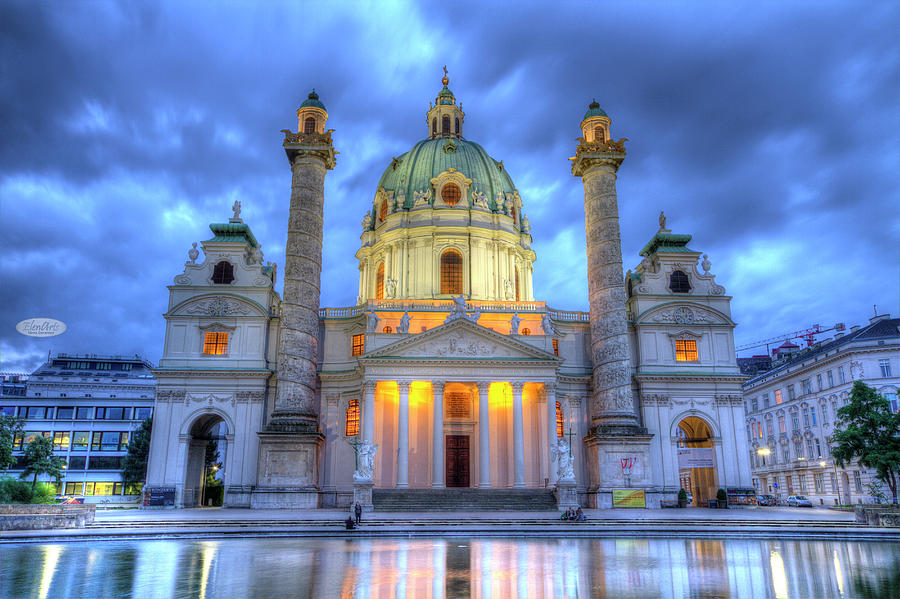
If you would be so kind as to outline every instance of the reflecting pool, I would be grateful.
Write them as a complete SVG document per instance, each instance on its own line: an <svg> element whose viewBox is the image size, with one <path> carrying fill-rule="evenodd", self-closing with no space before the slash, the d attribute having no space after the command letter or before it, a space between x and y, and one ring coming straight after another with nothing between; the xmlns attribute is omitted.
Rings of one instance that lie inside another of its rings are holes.
<svg viewBox="0 0 900 599"><path fill-rule="evenodd" d="M451 538L407 539L276 539L252 538L219 540L144 540L54 544L0 544L0 597L122 598L127 597L228 597L281 598L295 597L380 599L462 597L487 598L705 598L900 597L900 547L892 543L758 540L610 539L473 539Z"/></svg>

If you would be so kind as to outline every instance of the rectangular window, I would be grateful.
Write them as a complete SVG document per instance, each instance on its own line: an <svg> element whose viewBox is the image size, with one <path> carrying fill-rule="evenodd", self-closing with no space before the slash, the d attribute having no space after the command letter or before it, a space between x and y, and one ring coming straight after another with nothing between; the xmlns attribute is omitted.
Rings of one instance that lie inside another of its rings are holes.
<svg viewBox="0 0 900 599"><path fill-rule="evenodd" d="M752 412L756 412L759 408L758 403L758 399L754 397L751 401L751 408Z"/></svg>
<svg viewBox="0 0 900 599"><path fill-rule="evenodd" d="M774 434L774 430L772 422L768 422L767 425L767 435L769 436L773 436Z"/></svg>
<svg viewBox="0 0 900 599"><path fill-rule="evenodd" d="M56 419L72 419L74 416L74 407L58 407L56 413Z"/></svg>
<svg viewBox="0 0 900 599"><path fill-rule="evenodd" d="M359 435L360 413L358 399L351 399L348 403L345 420L345 436L355 436Z"/></svg>
<svg viewBox="0 0 900 599"><path fill-rule="evenodd" d="M124 486L124 495L140 495L142 490L143 484L145 483L129 483Z"/></svg>
<svg viewBox="0 0 900 599"><path fill-rule="evenodd" d="M812 460L815 456L813 445L813 440L808 438L806 443L807 449L807 458Z"/></svg>
<svg viewBox="0 0 900 599"><path fill-rule="evenodd" d="M354 356L362 355L364 353L365 335L363 334L357 334L352 336L351 343L351 355Z"/></svg>
<svg viewBox="0 0 900 599"><path fill-rule="evenodd" d="M108 496L113 494L114 482L96 482L94 488L94 495L101 496Z"/></svg>
<svg viewBox="0 0 900 599"><path fill-rule="evenodd" d="M843 366L839 366L838 369L838 377L841 384L846 383L844 368Z"/></svg>
<svg viewBox="0 0 900 599"><path fill-rule="evenodd" d="M863 491L861 476L860 471L854 471L854 482L856 493L862 493Z"/></svg>
<svg viewBox="0 0 900 599"><path fill-rule="evenodd" d="M816 415L816 411L815 407L811 407L810 409L811 421L812 426L816 426L817 424Z"/></svg>
<svg viewBox="0 0 900 599"><path fill-rule="evenodd" d="M766 408L770 407L770 402L769 395L768 393L764 393L762 394L763 402L763 407Z"/></svg>
<svg viewBox="0 0 900 599"><path fill-rule="evenodd" d="M879 363L882 378L890 377L891 375L890 363L889 360L880 360Z"/></svg>
<svg viewBox="0 0 900 599"><path fill-rule="evenodd" d="M96 431L92 434L91 449L93 451L100 451L101 449L102 432Z"/></svg>
<svg viewBox="0 0 900 599"><path fill-rule="evenodd" d="M121 495L122 493L123 487L123 483L119 482L115 482L117 483L114 483L113 494L116 495Z"/></svg>
<svg viewBox="0 0 900 599"><path fill-rule="evenodd" d="M16 413L16 406L4 406L0 408L0 414L7 416L11 416L14 417Z"/></svg>
<svg viewBox="0 0 900 599"><path fill-rule="evenodd" d="M828 414L827 409L827 405L823 404L821 406L823 423L827 424Z"/></svg>
<svg viewBox="0 0 900 599"><path fill-rule="evenodd" d="M832 493L836 493L838 488L836 474L832 472L831 474L830 472L830 477Z"/></svg>
<svg viewBox="0 0 900 599"><path fill-rule="evenodd" d="M67 482L65 485L65 494L68 495L73 496L81 495L83 490L83 482Z"/></svg>
<svg viewBox="0 0 900 599"><path fill-rule="evenodd" d="M796 398L795 387L793 384L787 386L788 398L789 400L793 400Z"/></svg>
<svg viewBox="0 0 900 599"><path fill-rule="evenodd" d="M792 412L791 414L792 430L796 431L800 429L799 418L799 414L796 412Z"/></svg>
<svg viewBox="0 0 900 599"><path fill-rule="evenodd" d="M898 398L897 393L885 393L884 396L888 401L891 411L896 414L896 413L900 412L900 405L898 405Z"/></svg>
<svg viewBox="0 0 900 599"><path fill-rule="evenodd" d="M28 407L26 413L26 419L45 419L47 410L47 408L43 407Z"/></svg>
<svg viewBox="0 0 900 599"><path fill-rule="evenodd" d="M834 386L834 381L833 374L831 370L828 370L826 374L827 378L828 386L829 388Z"/></svg>
<svg viewBox="0 0 900 599"><path fill-rule="evenodd" d="M92 496L94 492L94 483L92 482L85 482L84 494L87 496Z"/></svg>
<svg viewBox="0 0 900 599"><path fill-rule="evenodd" d="M13 443L13 451L19 451L23 449L24 439L24 434L19 433L14 436Z"/></svg>
<svg viewBox="0 0 900 599"><path fill-rule="evenodd" d="M786 433L785 418L782 416L778 418L779 432L782 433Z"/></svg>
<svg viewBox="0 0 900 599"><path fill-rule="evenodd" d="M817 386L819 391L822 391L824 387L823 384L823 378L821 374L817 374L816 376L817 382Z"/></svg>
<svg viewBox="0 0 900 599"><path fill-rule="evenodd" d="M820 458L822 457L821 448L820 442L818 438L815 439L816 456Z"/></svg>
<svg viewBox="0 0 900 599"><path fill-rule="evenodd" d="M794 450L795 456L798 460L799 459L803 458L803 451L801 442L799 440L795 440L794 443Z"/></svg>
<svg viewBox="0 0 900 599"><path fill-rule="evenodd" d="M554 353L554 355L559 356L559 350L558 339L552 339L552 346Z"/></svg>
<svg viewBox="0 0 900 599"><path fill-rule="evenodd" d="M70 431L60 431L54 433L53 444L53 449L58 450L66 450L69 448L70 440Z"/></svg>
<svg viewBox="0 0 900 599"><path fill-rule="evenodd" d="M122 407L110 407L106 408L105 415L105 419L110 420L122 420L126 419L127 414L128 410Z"/></svg>
<svg viewBox="0 0 900 599"><path fill-rule="evenodd" d="M803 379L801 382L802 390L803 395L812 394L811 379Z"/></svg>
<svg viewBox="0 0 900 599"><path fill-rule="evenodd" d="M139 407L134 409L134 420L144 420L152 417L152 412L153 408L149 407Z"/></svg>
<svg viewBox="0 0 900 599"><path fill-rule="evenodd" d="M110 370L111 368L111 363L104 363L100 362L102 363L96 363L96 369L99 370Z"/></svg>
<svg viewBox="0 0 900 599"><path fill-rule="evenodd" d="M97 407L95 410L95 419L96 419L100 420L105 419L106 409L106 408L101 407Z"/></svg>
<svg viewBox="0 0 900 599"><path fill-rule="evenodd" d="M696 340L675 340L676 348L676 361L698 361L698 355L696 343Z"/></svg>
<svg viewBox="0 0 900 599"><path fill-rule="evenodd" d="M824 477L822 473L815 473L814 476L814 480L815 492L818 494L824 494Z"/></svg>
<svg viewBox="0 0 900 599"><path fill-rule="evenodd" d="M807 493L806 474L802 473L798 475L799 483L799 489L801 493Z"/></svg>
<svg viewBox="0 0 900 599"><path fill-rule="evenodd" d="M77 431L73 433L72 446L72 451L86 451L88 448L90 436L90 431Z"/></svg>
<svg viewBox="0 0 900 599"><path fill-rule="evenodd" d="M86 470L86 456L69 456L69 461L68 470Z"/></svg>
<svg viewBox="0 0 900 599"><path fill-rule="evenodd" d="M792 475L786 475L786 483L788 494L794 494L793 477ZM787 449L785 449L785 463L789 462L789 457Z"/></svg>
<svg viewBox="0 0 900 599"><path fill-rule="evenodd" d="M809 427L810 425L809 415L809 411L807 408L803 408L803 415L804 427Z"/></svg>
<svg viewBox="0 0 900 599"><path fill-rule="evenodd" d="M206 332L204 338L204 346L203 353L209 355L225 355L227 350L228 338L228 332Z"/></svg>
<svg viewBox="0 0 900 599"><path fill-rule="evenodd" d="M116 456L90 456L88 463L88 470L117 470L121 468L121 458Z"/></svg>
<svg viewBox="0 0 900 599"><path fill-rule="evenodd" d="M89 407L76 407L76 414L75 419L80 420L88 420L92 418L93 408Z"/></svg>
<svg viewBox="0 0 900 599"><path fill-rule="evenodd" d="M774 391L774 396L776 405L782 404L783 402L783 394L781 389L778 389Z"/></svg>

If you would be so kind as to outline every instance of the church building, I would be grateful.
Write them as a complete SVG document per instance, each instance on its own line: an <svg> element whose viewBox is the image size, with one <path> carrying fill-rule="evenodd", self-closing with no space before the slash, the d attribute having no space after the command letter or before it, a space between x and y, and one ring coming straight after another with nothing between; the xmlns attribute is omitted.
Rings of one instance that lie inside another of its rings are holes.
<svg viewBox="0 0 900 599"><path fill-rule="evenodd" d="M658 230L623 276L615 179L626 154L624 141L611 138L611 119L594 101L584 116L571 172L584 182L590 312L554 308L534 296L533 273L537 261L524 199L504 165L466 135L465 116L444 75L442 88L425 116L424 138L387 164L362 219L358 264L358 298L352 307L319 306L325 176L337 163L324 105L314 92L299 106L297 134L285 129L283 144L292 172L286 257L281 269L266 260L237 203L228 222L210 224L213 237L188 251L189 259L170 285L163 355L155 372L158 384L145 505L195 506L203 503L209 441L218 445L226 507L343 507L357 501L376 510L408 494L453 500L469 492L480 497L550 499L550 506L658 506L685 488L699 505L719 489L751 486L740 376L736 361L729 296L715 280L708 257L687 247L692 236L672 233L660 213ZM273 290L279 273L285 277L283 298Z"/></svg>

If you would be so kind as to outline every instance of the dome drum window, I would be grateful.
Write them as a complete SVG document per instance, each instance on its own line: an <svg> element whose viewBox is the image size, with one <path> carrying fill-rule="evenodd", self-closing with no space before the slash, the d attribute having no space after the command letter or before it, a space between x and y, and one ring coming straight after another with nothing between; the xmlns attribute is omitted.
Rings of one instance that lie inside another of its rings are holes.
<svg viewBox="0 0 900 599"><path fill-rule="evenodd" d="M458 204L461 198L461 192L459 187L453 183L446 183L441 190L441 198L444 203L450 206L454 206Z"/></svg>
<svg viewBox="0 0 900 599"><path fill-rule="evenodd" d="M441 255L440 262L440 294L456 295L462 293L462 257L457 250L447 250Z"/></svg>
<svg viewBox="0 0 900 599"><path fill-rule="evenodd" d="M670 274L669 283L669 288L672 293L690 293L691 289L690 279L684 271L679 270L675 270Z"/></svg>
<svg viewBox="0 0 900 599"><path fill-rule="evenodd" d="M306 134L311 134L316 133L316 119L310 116L305 119L303 132Z"/></svg>
<svg viewBox="0 0 900 599"><path fill-rule="evenodd" d="M234 273L234 268L232 264L226 261L219 261L214 267L212 277L212 283L219 285L225 285L230 284L235 280Z"/></svg>

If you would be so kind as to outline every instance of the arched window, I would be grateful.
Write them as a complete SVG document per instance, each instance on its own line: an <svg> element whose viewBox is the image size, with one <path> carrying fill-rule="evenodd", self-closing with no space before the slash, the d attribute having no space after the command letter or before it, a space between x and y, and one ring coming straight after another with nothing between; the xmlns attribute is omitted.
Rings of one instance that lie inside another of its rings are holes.
<svg viewBox="0 0 900 599"><path fill-rule="evenodd" d="M633 291L633 282L631 278L629 278L626 285L627 297L632 297Z"/></svg>
<svg viewBox="0 0 900 599"><path fill-rule="evenodd" d="M521 332L522 335L530 335L531 333L530 329L528 328L523 328Z"/></svg>
<svg viewBox="0 0 900 599"><path fill-rule="evenodd" d="M391 326L385 326L383 329L383 333L389 334L393 332L393 330Z"/></svg>
<svg viewBox="0 0 900 599"><path fill-rule="evenodd" d="M359 432L360 417L359 400L355 399L351 399L348 403L345 418L345 436L357 436Z"/></svg>
<svg viewBox="0 0 900 599"><path fill-rule="evenodd" d="M230 284L235 278L233 272L233 265L226 261L219 261L214 267L212 278L212 282L215 284Z"/></svg>
<svg viewBox="0 0 900 599"><path fill-rule="evenodd" d="M446 115L442 117L442 134L450 134L450 117Z"/></svg>
<svg viewBox="0 0 900 599"><path fill-rule="evenodd" d="M385 270L384 263L381 263L378 268L376 276L376 299L384 299L384 286Z"/></svg>
<svg viewBox="0 0 900 599"><path fill-rule="evenodd" d="M671 273L669 288L673 293L689 293L691 289L689 279L687 274L680 270L676 270Z"/></svg>
<svg viewBox="0 0 900 599"><path fill-rule="evenodd" d="M458 251L452 250L447 250L441 256L440 262L441 268L441 294L458 294L462 293L462 258Z"/></svg>
<svg viewBox="0 0 900 599"><path fill-rule="evenodd" d="M601 142L605 141L605 138L603 128L600 126L596 126L594 129L594 142Z"/></svg>
<svg viewBox="0 0 900 599"><path fill-rule="evenodd" d="M379 209L379 222L383 222L387 215L387 209L388 207L386 199L380 204Z"/></svg>
<svg viewBox="0 0 900 599"><path fill-rule="evenodd" d="M452 183L448 183L441 189L441 197L444 203L451 206L456 205L460 200L461 196L461 192L458 186Z"/></svg>
<svg viewBox="0 0 900 599"><path fill-rule="evenodd" d="M432 122L432 136L436 136L437 134L437 119L433 117Z"/></svg>
<svg viewBox="0 0 900 599"><path fill-rule="evenodd" d="M460 125L459 118L456 118L455 121L455 131L454 129L455 134L459 135L460 131Z"/></svg>
<svg viewBox="0 0 900 599"><path fill-rule="evenodd" d="M520 286L519 271L518 267L515 267L514 277L515 281L515 300L520 302Z"/></svg>
<svg viewBox="0 0 900 599"><path fill-rule="evenodd" d="M562 438L564 435L564 420L562 408L560 402L556 402L556 425L557 437Z"/></svg>
<svg viewBox="0 0 900 599"><path fill-rule="evenodd" d="M514 225L516 224L517 220L517 212L515 206L512 206L510 210L510 215L513 221Z"/></svg>
<svg viewBox="0 0 900 599"><path fill-rule="evenodd" d="M304 122L304 133L311 134L316 132L316 123L314 117L307 117Z"/></svg>

